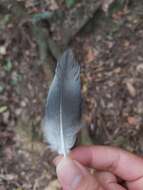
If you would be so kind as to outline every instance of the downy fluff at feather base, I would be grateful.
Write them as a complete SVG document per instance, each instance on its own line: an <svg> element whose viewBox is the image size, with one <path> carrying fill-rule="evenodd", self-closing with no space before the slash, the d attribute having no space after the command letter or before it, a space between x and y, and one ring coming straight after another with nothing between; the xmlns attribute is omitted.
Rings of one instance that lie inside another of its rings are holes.
<svg viewBox="0 0 143 190"><path fill-rule="evenodd" d="M49 89L46 107L44 120L43 129L45 139L50 145L51 149L56 151L60 154L67 155L75 143L77 134L81 127L81 98L80 75L80 67L78 63L77 63L71 50L67 50L62 56L58 62L57 65L54 78L51 84Z"/></svg>

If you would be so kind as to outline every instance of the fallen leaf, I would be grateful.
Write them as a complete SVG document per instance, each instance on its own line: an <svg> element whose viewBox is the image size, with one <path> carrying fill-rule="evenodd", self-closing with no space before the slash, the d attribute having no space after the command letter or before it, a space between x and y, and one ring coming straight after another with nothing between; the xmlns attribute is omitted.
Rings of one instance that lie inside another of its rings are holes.
<svg viewBox="0 0 143 190"><path fill-rule="evenodd" d="M13 174L0 174L0 178L4 180L9 181L15 180L19 177L17 175Z"/></svg>
<svg viewBox="0 0 143 190"><path fill-rule="evenodd" d="M34 4L33 0L27 0L29 1L25 1L25 7L28 8L29 8L34 6ZM18 1L19 1L20 0L18 0Z"/></svg>
<svg viewBox="0 0 143 190"><path fill-rule="evenodd" d="M12 147L13 146L7 146L6 148L5 146L4 153L5 156L7 161L13 160L11 159L14 157L14 153ZM1 190L1 189L0 188L0 190Z"/></svg>
<svg viewBox="0 0 143 190"><path fill-rule="evenodd" d="M48 5L49 9L50 10L54 10L52 11L59 9L59 7L56 1L57 0L49 0L51 1L47 0Z"/></svg>
<svg viewBox="0 0 143 190"><path fill-rule="evenodd" d="M139 64L138 66L137 64L136 70L139 72L143 72L143 64Z"/></svg>
<svg viewBox="0 0 143 190"><path fill-rule="evenodd" d="M2 55L6 55L6 47L4 46L0 46L0 54Z"/></svg>
<svg viewBox="0 0 143 190"><path fill-rule="evenodd" d="M121 72L121 68L119 67L118 67L112 71L117 74Z"/></svg>
<svg viewBox="0 0 143 190"><path fill-rule="evenodd" d="M93 48L90 47L86 49L85 60L86 63L90 63L95 60L97 55L97 51Z"/></svg>
<svg viewBox="0 0 143 190"><path fill-rule="evenodd" d="M130 46L130 42L127 40L125 40L123 45L124 45L125 48L128 48Z"/></svg>
<svg viewBox="0 0 143 190"><path fill-rule="evenodd" d="M137 96L136 95L136 90L133 85L130 81L127 81L126 84L129 94L133 97Z"/></svg>
<svg viewBox="0 0 143 190"><path fill-rule="evenodd" d="M0 113L6 112L5 111L9 108L7 106L1 106L0 109Z"/></svg>
<svg viewBox="0 0 143 190"><path fill-rule="evenodd" d="M12 63L10 59L9 59L5 61L4 66L4 70L8 72L12 70Z"/></svg>
<svg viewBox="0 0 143 190"><path fill-rule="evenodd" d="M132 116L129 116L127 119L129 124L132 125L137 125L137 123L138 123L136 118Z"/></svg>

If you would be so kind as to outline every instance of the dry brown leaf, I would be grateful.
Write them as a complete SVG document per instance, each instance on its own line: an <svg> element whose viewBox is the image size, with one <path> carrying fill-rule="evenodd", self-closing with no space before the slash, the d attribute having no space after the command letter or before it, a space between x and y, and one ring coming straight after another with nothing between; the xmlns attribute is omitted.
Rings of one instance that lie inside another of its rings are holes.
<svg viewBox="0 0 143 190"><path fill-rule="evenodd" d="M136 90L133 85L130 81L127 81L126 84L129 94L133 97L137 96L136 95Z"/></svg>
<svg viewBox="0 0 143 190"><path fill-rule="evenodd" d="M125 48L128 48L130 46L130 42L127 40L125 40L123 45L124 45Z"/></svg>
<svg viewBox="0 0 143 190"><path fill-rule="evenodd" d="M25 3L25 7L27 8L34 7L34 1L32 0L26 0ZM19 0L19 1L20 1L21 0Z"/></svg>
<svg viewBox="0 0 143 190"><path fill-rule="evenodd" d="M89 47L86 49L85 60L86 63L90 63L96 59L97 53L97 51L93 48Z"/></svg>
<svg viewBox="0 0 143 190"><path fill-rule="evenodd" d="M136 65L138 66L136 68L138 72L143 72L143 64L138 64L140 65Z"/></svg>
<svg viewBox="0 0 143 190"><path fill-rule="evenodd" d="M46 0L46 2L48 6L49 9L52 10L57 10L59 8L57 2L54 0Z"/></svg>
<svg viewBox="0 0 143 190"><path fill-rule="evenodd" d="M129 116L127 119L129 124L132 125L137 125L138 122L136 118L132 116Z"/></svg>
<svg viewBox="0 0 143 190"><path fill-rule="evenodd" d="M0 46L0 54L2 55L6 55L7 51L6 53L6 46Z"/></svg>
<svg viewBox="0 0 143 190"><path fill-rule="evenodd" d="M14 156L14 152L12 146L7 146L6 148L5 146L4 153L5 156L7 161L8 161L12 160Z"/></svg>

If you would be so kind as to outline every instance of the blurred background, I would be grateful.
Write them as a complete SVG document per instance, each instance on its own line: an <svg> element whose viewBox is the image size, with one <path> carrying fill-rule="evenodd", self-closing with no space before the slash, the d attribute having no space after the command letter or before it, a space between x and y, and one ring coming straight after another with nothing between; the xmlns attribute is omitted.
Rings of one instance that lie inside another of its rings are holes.
<svg viewBox="0 0 143 190"><path fill-rule="evenodd" d="M141 155L143 155L143 10L143 0L137 0L47 0L0 0L0 190L60 190L60 186L56 178L55 168L52 163L55 153L51 152L46 144L43 140L41 126L48 89L50 83L53 77L57 60L65 49L72 48L81 66L82 95L83 99L82 119L87 127L80 133L80 144L102 144L118 146Z"/></svg>

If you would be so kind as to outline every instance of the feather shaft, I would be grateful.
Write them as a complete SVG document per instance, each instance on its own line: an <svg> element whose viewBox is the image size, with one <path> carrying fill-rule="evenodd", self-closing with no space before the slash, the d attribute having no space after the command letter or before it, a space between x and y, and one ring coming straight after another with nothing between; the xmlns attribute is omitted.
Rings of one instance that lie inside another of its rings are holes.
<svg viewBox="0 0 143 190"><path fill-rule="evenodd" d="M60 137L61 137L61 147L64 157L66 157L66 151L65 150L64 134L63 134L63 121L62 121L62 98L61 98L61 101L60 101ZM62 97L62 96L61 96Z"/></svg>

